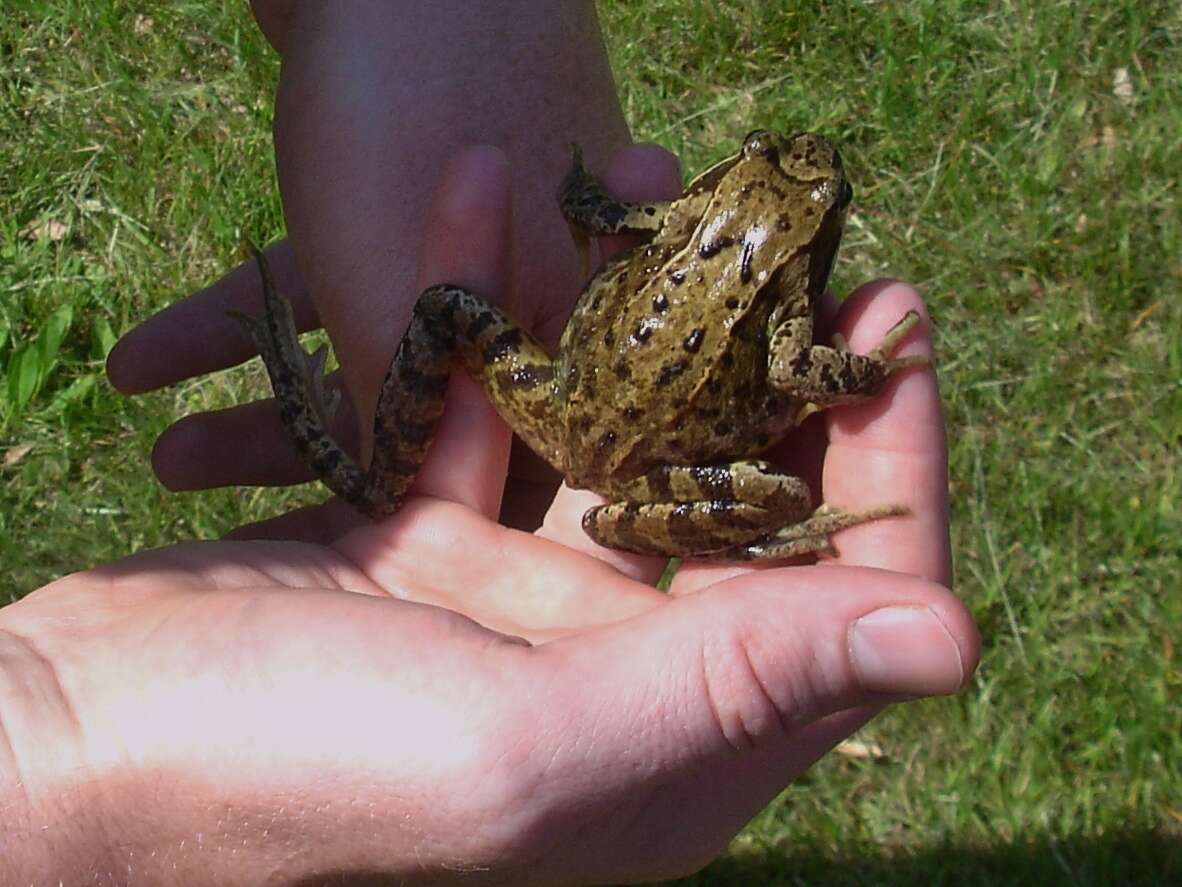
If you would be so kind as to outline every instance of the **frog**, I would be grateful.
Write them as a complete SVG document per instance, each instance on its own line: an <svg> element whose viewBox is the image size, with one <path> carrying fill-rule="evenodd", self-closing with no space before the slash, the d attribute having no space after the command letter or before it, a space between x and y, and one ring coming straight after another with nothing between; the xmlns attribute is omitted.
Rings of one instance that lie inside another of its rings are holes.
<svg viewBox="0 0 1182 887"><path fill-rule="evenodd" d="M374 416L372 457L364 469L327 432L335 406L324 385L325 349L308 354L299 344L290 303L277 292L264 258L256 252L265 303L261 319L237 315L264 360L287 432L313 471L333 492L377 521L398 511L430 448L455 363L477 380L501 417L530 448L562 474L568 487L592 490L606 500L583 513L582 528L593 541L608 548L663 557L756 561L835 552L830 535L851 526L908 513L903 506L888 504L857 511L814 500L807 483L760 458L814 412L875 397L896 373L928 364L924 356L891 356L921 319L909 310L866 355L853 353L841 337L815 342L818 309L835 261L853 191L835 145L819 134L752 131L737 151L692 179L677 199L641 204L615 199L586 168L577 145L557 199L586 267L591 236L627 233L640 243L602 263L582 290L554 352L492 302L461 286L440 283L421 292L383 383Z"/></svg>

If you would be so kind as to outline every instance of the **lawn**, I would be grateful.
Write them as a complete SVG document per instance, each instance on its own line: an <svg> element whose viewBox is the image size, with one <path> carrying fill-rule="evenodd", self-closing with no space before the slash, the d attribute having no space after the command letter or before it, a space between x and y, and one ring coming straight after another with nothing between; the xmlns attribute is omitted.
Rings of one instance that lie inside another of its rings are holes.
<svg viewBox="0 0 1182 887"><path fill-rule="evenodd" d="M949 420L957 589L973 609L986 642L975 683L956 698L902 706L873 722L860 738L883 748L881 759L831 756L757 817L722 859L686 884L1151 884L1182 880L1182 688L1173 648L1182 622L1182 211L1182 6L1167 2L990 3L613 0L600 4L624 106L637 138L664 143L693 171L720 157L752 127L821 130L840 143L857 195L834 284L839 293L875 275L907 278L926 292L937 331L940 379ZM156 485L145 466L154 436L181 414L248 399L262 381L256 365L128 401L105 385L101 363L115 336L226 268L244 231L266 240L283 232L270 155L270 100L278 65L240 4L15 1L0 21L0 596L15 596L65 571L183 538L215 535L309 493L244 490L173 496Z"/></svg>

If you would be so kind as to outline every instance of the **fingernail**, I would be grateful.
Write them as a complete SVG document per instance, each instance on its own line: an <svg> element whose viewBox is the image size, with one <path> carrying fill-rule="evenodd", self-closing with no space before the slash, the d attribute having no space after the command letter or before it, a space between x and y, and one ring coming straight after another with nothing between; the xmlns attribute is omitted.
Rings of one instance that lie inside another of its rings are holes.
<svg viewBox="0 0 1182 887"><path fill-rule="evenodd" d="M849 648L852 662L864 689L875 692L922 696L949 693L960 687L964 679L964 667L959 648L952 636L934 611L926 607L887 607L872 612L853 622L849 635Z"/></svg>

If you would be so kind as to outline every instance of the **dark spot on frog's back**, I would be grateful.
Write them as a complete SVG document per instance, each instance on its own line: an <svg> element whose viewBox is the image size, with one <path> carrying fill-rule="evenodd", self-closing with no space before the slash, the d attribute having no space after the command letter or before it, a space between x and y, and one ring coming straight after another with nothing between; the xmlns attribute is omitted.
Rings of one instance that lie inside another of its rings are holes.
<svg viewBox="0 0 1182 887"><path fill-rule="evenodd" d="M610 430L605 432L598 440L596 445L598 450L602 451L611 447L615 444L617 437L616 433Z"/></svg>
<svg viewBox="0 0 1182 887"><path fill-rule="evenodd" d="M630 342L635 345L645 343L649 340L656 325L651 318L644 318L638 325L636 329L630 336Z"/></svg>
<svg viewBox="0 0 1182 887"><path fill-rule="evenodd" d="M752 262L754 255L755 247L752 242L745 240L742 248L740 264L740 282L745 283L750 282L752 275Z"/></svg>
<svg viewBox="0 0 1182 887"><path fill-rule="evenodd" d="M705 333L704 328L695 328L686 338L683 342L683 348L690 353L695 353L700 349Z"/></svg>
<svg viewBox="0 0 1182 887"><path fill-rule="evenodd" d="M703 243L699 249L699 255L703 258L707 259L715 256L724 249L734 244L734 238L727 236L722 236L708 243Z"/></svg>
<svg viewBox="0 0 1182 887"><path fill-rule="evenodd" d="M628 364L624 359L619 359L613 366L613 374L621 381L628 381L631 377L631 370Z"/></svg>
<svg viewBox="0 0 1182 887"><path fill-rule="evenodd" d="M632 422L640 416L640 411L635 405L631 405L624 408L622 412L624 418Z"/></svg>
<svg viewBox="0 0 1182 887"><path fill-rule="evenodd" d="M603 341L604 345L610 348L614 345L615 339L614 332L609 329L603 334Z"/></svg>
<svg viewBox="0 0 1182 887"><path fill-rule="evenodd" d="M688 365L688 360L685 358L678 358L678 359L668 362L662 366L656 378L656 385L663 386L668 384L675 378L685 371Z"/></svg>
<svg viewBox="0 0 1182 887"><path fill-rule="evenodd" d="M669 302L663 293L658 293L653 299L653 308L658 312L663 312L667 310L669 306ZM684 279L684 273L681 278Z"/></svg>
<svg viewBox="0 0 1182 887"><path fill-rule="evenodd" d="M681 269L672 269L667 272L667 276L670 282L675 286L679 286L685 281L685 271ZM658 298L664 299L663 295Z"/></svg>

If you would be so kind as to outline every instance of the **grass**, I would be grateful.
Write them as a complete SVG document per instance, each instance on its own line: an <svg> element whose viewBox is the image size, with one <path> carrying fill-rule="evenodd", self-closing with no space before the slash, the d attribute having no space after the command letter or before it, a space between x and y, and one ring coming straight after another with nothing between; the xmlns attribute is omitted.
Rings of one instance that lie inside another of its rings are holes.
<svg viewBox="0 0 1182 887"><path fill-rule="evenodd" d="M605 1L601 5L623 102L638 138L662 142L698 170L752 127L822 130L839 141L856 187L856 206L835 279L838 291L883 273L914 281L927 294L938 332L941 380L951 432L957 588L974 610L987 644L976 682L959 697L898 707L864 731L888 753L880 761L830 757L759 816L720 861L686 884L1163 883L1182 878L1182 685L1173 654L1182 614L1182 476L1182 213L1178 213L1182 118L1182 12L1171 2L990 3ZM192 535L210 535L278 509L275 492L233 491L178 497L164 493L144 471L152 440L174 416L243 399L258 370L246 369L132 401L118 397L102 381L101 361L115 334L221 271L244 230L270 237L283 229L269 157L269 106L277 65L242 8L206 2L147 4L148 20L120 2L19 2L0 21L0 576L12 594L80 566Z"/></svg>

